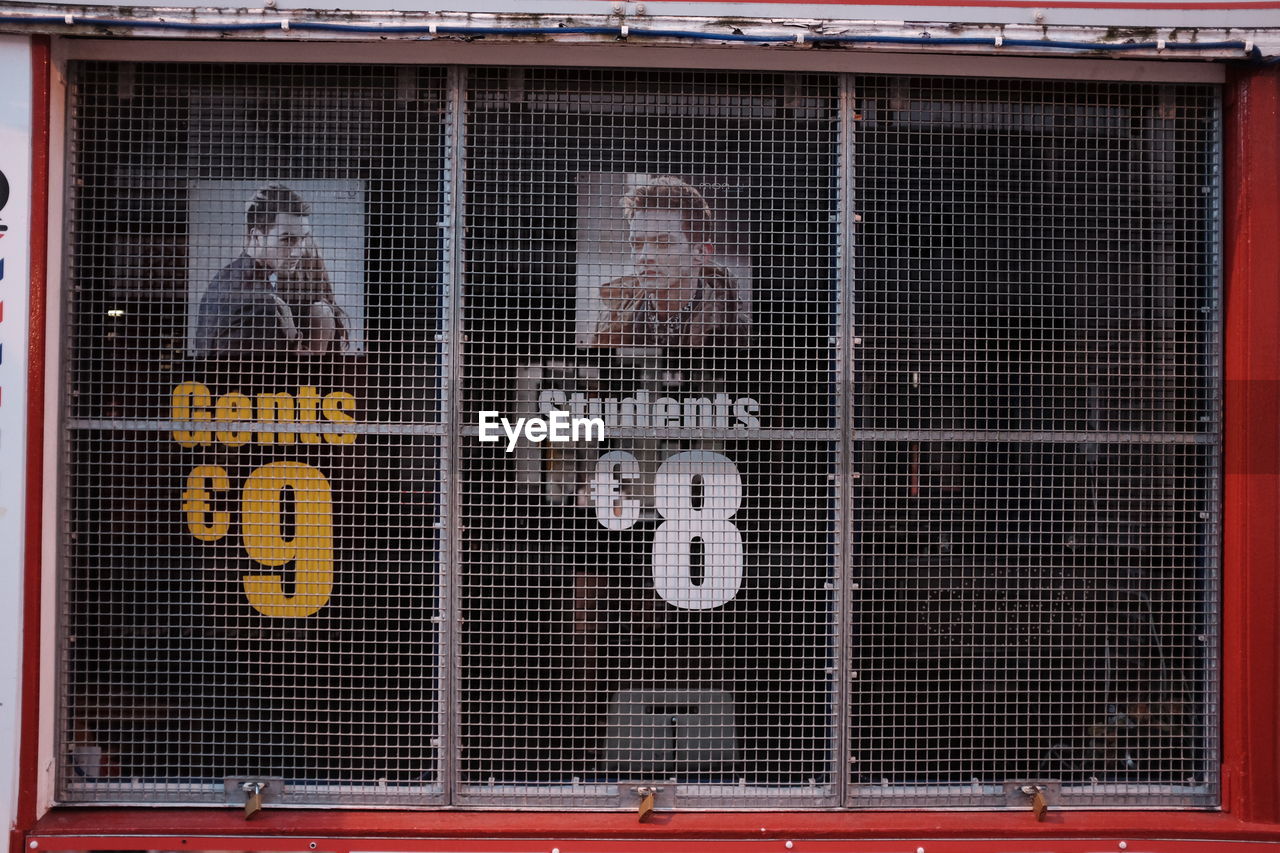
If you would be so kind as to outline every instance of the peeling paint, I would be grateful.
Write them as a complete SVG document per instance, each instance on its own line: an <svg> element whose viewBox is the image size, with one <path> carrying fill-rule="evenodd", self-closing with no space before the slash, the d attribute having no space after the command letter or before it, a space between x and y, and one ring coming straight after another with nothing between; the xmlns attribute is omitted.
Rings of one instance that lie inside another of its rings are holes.
<svg viewBox="0 0 1280 853"><path fill-rule="evenodd" d="M1158 51L1155 46L1114 53L1115 46L1154 42L1163 30L1148 26L1094 26L1039 23L861 20L803 15L787 18L732 15L655 15L651 5L642 16L634 4L620 4L611 12L568 14L562 9L543 12L517 8L493 12L457 11L375 11L329 8L275 10L268 5L251 9L172 7L163 10L142 5L81 7L72 25L61 22L69 6L0 0L0 30L80 35L236 41L422 41L424 33L396 31L396 27L425 27L544 30L548 32L498 33L441 32L431 38L462 42L480 39L516 43L619 44L611 29L631 20L633 44L658 46L700 44L709 48L807 50L819 48L898 53L999 54L1003 56L1097 56L1108 47L1113 59L1214 60L1244 58L1243 42L1253 42L1264 56L1280 54L1280 29L1197 27L1185 23L1165 36L1165 42L1185 44L1237 41L1241 44L1198 51ZM797 29L820 36L857 36L857 44L794 42ZM300 25L312 22L370 28L387 27L387 31L306 30ZM230 27L247 23L279 23L283 18L295 28L236 30ZM1098 49L1050 49L1034 43L1055 41L1097 45ZM1003 44L948 45L953 37L991 39L1003 37ZM721 42L720 36L769 36L778 42ZM689 37L647 37L635 31L645 29L683 32ZM204 30L165 30L165 21L206 26ZM49 16L38 26L7 22L23 16ZM602 34L562 32L579 27L610 29ZM899 41L903 35L920 38L919 44ZM114 20L86 20L110 15Z"/></svg>
<svg viewBox="0 0 1280 853"><path fill-rule="evenodd" d="M1123 41L1127 40L1140 41L1150 40L1156 37L1157 29L1150 27L1108 27L1099 41Z"/></svg>

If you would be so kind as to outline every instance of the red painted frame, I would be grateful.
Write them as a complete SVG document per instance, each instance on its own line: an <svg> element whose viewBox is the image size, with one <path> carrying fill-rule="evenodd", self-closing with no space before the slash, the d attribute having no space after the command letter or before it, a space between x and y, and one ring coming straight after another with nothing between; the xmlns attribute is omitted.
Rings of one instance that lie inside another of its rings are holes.
<svg viewBox="0 0 1280 853"><path fill-rule="evenodd" d="M1276 657L1280 645L1280 457L1280 275L1280 73L1273 69L1237 72L1226 89L1225 188L1224 216L1226 293L1225 330L1225 456L1223 566L1223 761L1224 807L1245 820L1280 822L1280 740L1275 729L1280 718L1280 682Z"/></svg>
<svg viewBox="0 0 1280 853"><path fill-rule="evenodd" d="M26 561L23 735L18 825L10 849L172 849L365 851L388 848L419 851L585 851L726 853L750 850L798 850L878 853L923 847L930 852L1123 850L1180 853L1225 848L1227 840L1280 843L1280 666L1280 320L1280 69L1234 69L1224 92L1224 231L1226 407L1223 564L1222 812L1105 811L1051 812L1041 824L1028 812L682 813L657 815L643 824L624 813L320 811L267 809L247 823L237 809L58 809L36 816L39 646L40 520L43 420L43 335L47 206L42 191L48 172L49 44L36 44L37 163L33 204L32 349L28 474L28 532Z"/></svg>
<svg viewBox="0 0 1280 853"><path fill-rule="evenodd" d="M37 815L37 798L40 701L42 550L42 511L44 504L45 329L47 298L49 135L51 64L50 38L46 36L32 37L32 113L30 270L26 434L27 457L25 468L26 511L24 537L22 604L23 655L20 674L22 698L18 716L21 734L18 753L17 796L15 826L11 832L11 848L21 847L21 831L34 825Z"/></svg>
<svg viewBox="0 0 1280 853"><path fill-rule="evenodd" d="M815 840L781 833L750 839L690 840L634 839L567 839L549 838L516 840L487 837L454 840L398 838L362 839L304 836L289 843L267 837L201 837L144 836L105 839L100 837L58 838L40 837L34 851L69 851L91 846L97 851L151 849L200 850L196 843L206 843L225 851L298 851L302 853L370 853L392 849L406 853L429 853L443 848L454 853L596 853L607 850L622 853L748 853L909 853L914 850L929 853L1032 853L1098 853L1105 850L1120 853L1250 853L1252 849L1275 847L1272 841L1212 841L1188 839L1140 840L1126 834L1082 839L1039 841L1013 836L999 838L959 839L911 838L890 840Z"/></svg>

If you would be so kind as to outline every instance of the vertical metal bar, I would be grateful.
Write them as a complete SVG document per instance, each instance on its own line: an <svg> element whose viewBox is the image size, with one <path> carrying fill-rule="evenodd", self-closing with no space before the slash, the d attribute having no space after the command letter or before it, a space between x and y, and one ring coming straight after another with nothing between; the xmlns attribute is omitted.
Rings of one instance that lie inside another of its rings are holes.
<svg viewBox="0 0 1280 853"><path fill-rule="evenodd" d="M1223 520L1223 414L1225 398L1223 316L1224 292L1223 255L1223 175L1224 119L1222 87L1215 87L1212 94L1210 165L1208 213L1209 271L1208 313L1210 328L1206 350L1213 362L1209 374L1211 416L1215 440L1209 475L1205 484L1205 505L1208 516L1204 532L1206 583L1202 604L1205 615L1203 660L1204 736L1206 742L1204 771L1211 798L1216 805L1225 806L1221 776L1222 700L1220 689L1222 672L1218 663L1222 649L1223 567L1222 552Z"/></svg>
<svg viewBox="0 0 1280 853"><path fill-rule="evenodd" d="M853 74L841 74L838 85L838 114L836 253L838 268L836 318L836 349L838 457L837 462L837 540L835 589L837 616L835 631L836 655L833 700L836 715L833 778L837 803L845 806L851 769L849 724L851 712L850 682L852 678L851 581L852 487L852 417L853 345L852 288L854 279L853 226L853 119L855 106Z"/></svg>
<svg viewBox="0 0 1280 853"><path fill-rule="evenodd" d="M68 776L66 761L70 720L68 701L70 686L66 637L70 634L65 604L69 600L70 504L70 409L72 381L70 364L75 302L75 263L79 256L75 239L74 214L78 200L76 173L78 99L83 67L81 63L71 61L68 65L65 124L67 139L63 154L63 173L66 177L61 191L63 196L61 229L65 248L61 260L60 279L62 283L58 309L62 330L58 337L58 354L53 369L58 371L61 391L57 405L59 422L58 441L56 448L58 529L55 535L56 595L57 604L54 615L55 657L55 701L53 751L55 769L54 800L66 799Z"/></svg>
<svg viewBox="0 0 1280 853"><path fill-rule="evenodd" d="M1153 248L1151 255L1150 293L1147 297L1147 310L1149 315L1150 355L1156 373L1151 380L1154 392L1150 412L1143 412L1146 428L1156 431L1172 428L1171 412L1159 403L1178 391L1179 380L1176 374L1176 318L1176 224L1171 218L1160 219L1161 212L1171 209L1174 204L1176 177L1173 173L1176 139L1172 125L1178 110L1175 86L1161 86L1144 128L1144 145L1149 161Z"/></svg>
<svg viewBox="0 0 1280 853"><path fill-rule="evenodd" d="M442 236L442 366L441 413L446 429L440 444L441 507L440 562L440 695L443 700L440 757L441 781L446 802L453 802L456 787L459 726L455 710L460 707L460 670L458 630L462 618L455 580L460 574L461 521L458 461L462 426L456 404L460 372L462 245L463 221L462 200L462 166L464 151L465 68L454 66L448 69L444 131Z"/></svg>

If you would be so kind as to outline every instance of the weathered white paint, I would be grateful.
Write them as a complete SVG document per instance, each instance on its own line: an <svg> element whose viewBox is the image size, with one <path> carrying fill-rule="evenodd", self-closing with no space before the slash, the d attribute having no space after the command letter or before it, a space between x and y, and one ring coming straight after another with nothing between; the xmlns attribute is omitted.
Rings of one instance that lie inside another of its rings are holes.
<svg viewBox="0 0 1280 853"><path fill-rule="evenodd" d="M400 40L421 44L459 39L472 32L509 44L536 42L606 45L620 51L638 46L711 46L752 55L765 51L802 52L828 51L846 56L882 52L1053 56L1100 55L1109 48L1129 46L1106 56L1171 60L1215 58L1241 59L1254 46L1265 56L1280 55L1280 0L1171 0L1171 4L1203 8L1146 8L1120 0L1116 9L1092 9L1086 17L1074 6L910 6L809 2L704 2L700 0L658 0L605 3L598 0L477 0L470 9L417 10L398 0L322 0L262 0L242 6L188 6L164 0L165 9L148 2L113 7L68 5L11 0L0 5L0 31L41 32L64 35L265 42L350 41L391 43ZM871 37L890 41L814 46L814 37ZM725 36L769 37L770 44L724 41ZM956 37L981 40L978 44L947 44ZM1220 42L1234 43L1221 48L1185 48ZM601 32L571 32L582 27L605 30ZM230 25L250 25L248 30L225 29ZM484 33L492 28L524 32ZM431 26L445 30L432 35Z"/></svg>
<svg viewBox="0 0 1280 853"><path fill-rule="evenodd" d="M637 15L757 18L797 17L870 21L931 21L952 23L1032 24L1149 27L1228 27L1275 26L1280 23L1280 8L1262 8L1258 0L1174 0L1157 5L1147 0L1111 0L1093 5L1050 0L1034 5L1004 5L998 0L960 0L927 6L893 3L858 3L845 0L804 0L800 2L727 2L720 0L524 0L470 0L438 6L438 11L446 12L553 15L612 14L620 10L638 27ZM337 10L361 12L421 12L424 6L415 0L249 0L243 9ZM217 8L210 0L136 0L127 5L139 8ZM100 0L65 0L64 6L105 6ZM101 10L115 13L115 6ZM1194 8L1168 8L1174 5Z"/></svg>
<svg viewBox="0 0 1280 853"><path fill-rule="evenodd" d="M4 312L0 321L0 818L4 827L13 828L16 813L17 769L19 726L21 651L23 647L21 602L23 586L25 498L26 414L26 389L29 285L32 122L31 41L21 36L0 36L0 168L9 183L9 197L0 212L0 223L8 227L0 238L0 258L3 262L0 297Z"/></svg>

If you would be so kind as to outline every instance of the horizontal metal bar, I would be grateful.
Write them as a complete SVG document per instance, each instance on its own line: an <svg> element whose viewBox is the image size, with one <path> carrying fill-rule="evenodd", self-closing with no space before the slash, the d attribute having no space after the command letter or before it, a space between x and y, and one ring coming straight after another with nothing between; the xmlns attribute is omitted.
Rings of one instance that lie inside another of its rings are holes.
<svg viewBox="0 0 1280 853"><path fill-rule="evenodd" d="M605 427L605 439L676 439L699 440L788 440L837 441L840 433L835 430L807 429L712 429L673 427L651 428L623 427ZM479 437L478 427L463 427L461 432L464 437ZM505 444L506 438L500 432L500 444Z"/></svg>
<svg viewBox="0 0 1280 853"><path fill-rule="evenodd" d="M900 430L875 429L855 431L854 441L899 441L999 443L1071 443L1189 445L1214 445L1219 440L1216 433L1089 431L945 430ZM239 431L257 433L330 433L372 435L444 435L448 430L442 423L370 423L338 424L327 422L196 421L125 419L69 419L66 426L72 430L121 431ZM690 429L678 427L650 428L619 427L606 429L606 438L644 439L651 438L718 440L798 440L833 441L839 438L839 430L807 429ZM460 433L466 437L479 437L478 427L467 426Z"/></svg>
<svg viewBox="0 0 1280 853"><path fill-rule="evenodd" d="M701 797L721 797L730 792L736 797L766 797L782 799L808 800L833 797L833 789L831 785L803 786L784 786L687 784L681 784L679 788L681 799L688 796ZM468 785L460 788L459 793L479 799L494 796L530 796L554 798L558 795L575 796L617 797L621 791L617 784L539 785L502 785L486 786Z"/></svg>
<svg viewBox="0 0 1280 853"><path fill-rule="evenodd" d="M1216 433L1087 431L1001 430L908 430L875 429L853 431L854 441L964 442L979 443L1035 443L1058 444L1067 443L1186 445L1216 445L1219 439Z"/></svg>
<svg viewBox="0 0 1280 853"><path fill-rule="evenodd" d="M70 419L65 423L70 430L160 432L179 431L230 431L260 433L282 433L307 434L311 433L414 436L421 435L445 435L446 425L439 423L356 423L348 424L323 421L309 422L241 421L142 419Z"/></svg>

